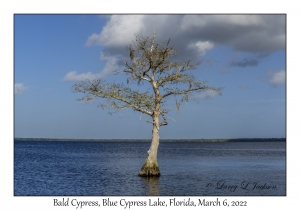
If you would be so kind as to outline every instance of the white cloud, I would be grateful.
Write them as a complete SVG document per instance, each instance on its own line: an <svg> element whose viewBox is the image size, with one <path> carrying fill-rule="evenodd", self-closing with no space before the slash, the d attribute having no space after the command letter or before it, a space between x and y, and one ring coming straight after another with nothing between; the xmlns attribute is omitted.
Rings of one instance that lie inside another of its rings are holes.
<svg viewBox="0 0 300 210"><path fill-rule="evenodd" d="M212 43L208 41L203 42L199 41L198 42L189 44L189 46L188 44L189 48L193 48L197 51L200 56L201 56L205 55L206 51L210 50L214 47L213 43Z"/></svg>
<svg viewBox="0 0 300 210"><path fill-rule="evenodd" d="M268 74L269 84L276 87L277 86L283 84L285 84L286 76L286 72L283 70L279 70L281 71L269 71Z"/></svg>
<svg viewBox="0 0 300 210"><path fill-rule="evenodd" d="M69 72L64 79L67 81L76 81L84 79L88 79L103 78L110 74L113 68L116 68L123 58L128 58L128 52L125 47L129 45L135 40L135 35L152 36L155 29L157 36L155 41L162 43L170 38L170 46L175 48L178 52L176 59L181 60L189 58L199 59L210 50L217 46L226 46L234 50L260 54L265 53L270 53L279 50L285 50L285 39L286 35L285 28L286 15L112 15L107 17L106 25L97 33L91 34L87 39L86 46L96 45L100 45L104 46L101 56L101 59L106 62L106 65L100 73L96 74L90 72L77 75L77 72ZM254 65L256 61L247 59L237 65Z"/></svg>
<svg viewBox="0 0 300 210"><path fill-rule="evenodd" d="M125 46L131 44L135 38L134 34L146 36L152 36L154 30L156 30L157 36L157 41L161 42L171 38L171 45L180 52L179 56L189 54L200 51L200 56L208 50L217 45L225 45L236 50L240 50L248 52L260 53L265 52L272 52L278 50L285 50L285 15L113 15L107 18L109 19L99 34L95 33L90 36L86 42L86 46L95 45L102 45L106 47L103 51L108 52L120 52L120 48L124 55L125 51L123 50ZM199 47L193 49L196 51L192 52L189 46L198 43Z"/></svg>
<svg viewBox="0 0 300 210"><path fill-rule="evenodd" d="M215 91L211 90L207 90L205 91L204 91L199 94L195 96L195 98L200 99L211 99L217 96L219 94Z"/></svg>
<svg viewBox="0 0 300 210"><path fill-rule="evenodd" d="M182 19L180 26L181 30L189 30L196 27L200 28L213 26L219 24L223 24L235 26L255 26L263 24L263 18L262 16L252 15L184 15Z"/></svg>
<svg viewBox="0 0 300 210"><path fill-rule="evenodd" d="M70 71L72 72L68 72L64 78L65 81L77 81L92 80L99 79L101 78L101 74L94 74L90 72L86 73L79 74L78 75L76 71Z"/></svg>
<svg viewBox="0 0 300 210"><path fill-rule="evenodd" d="M27 89L28 88L23 85L25 84L20 83L16 83L14 86L14 94L17 95L23 94Z"/></svg>
<svg viewBox="0 0 300 210"><path fill-rule="evenodd" d="M115 46L126 45L130 43L131 43L134 38L134 33L138 33L142 28L143 30L144 25L142 21L144 17L144 15L112 15L110 19L106 25L103 29L99 35L95 33L90 36L86 42L86 45L89 46L94 45L92 44L100 45L102 44L106 46Z"/></svg>
<svg viewBox="0 0 300 210"><path fill-rule="evenodd" d="M105 66L101 73L102 77L106 77L107 76L112 72L115 70L116 70L120 67L119 66L118 64L121 59L121 56L119 55L113 56L109 55L105 55L107 54L101 52L100 57L101 60L105 62L106 62Z"/></svg>
<svg viewBox="0 0 300 210"><path fill-rule="evenodd" d="M212 18L219 22L227 24L230 24L240 26L259 26L264 24L264 18L263 16L255 15L215 15L217 16L212 16Z"/></svg>
<svg viewBox="0 0 300 210"><path fill-rule="evenodd" d="M68 72L65 76L64 79L64 81L73 81L71 82L77 81L94 80L98 79L102 79L106 77L114 70L118 69L119 65L118 67L119 56L108 56L103 53L101 53L100 58L102 61L106 62L106 63L102 71L99 73L93 74L95 73L90 72L79 74L75 71Z"/></svg>
<svg viewBox="0 0 300 210"><path fill-rule="evenodd" d="M190 38L199 39L202 41L209 41L215 44L225 45L234 49L249 52L259 53L264 52L272 52L278 50L285 50L285 15L184 15L180 24L180 29L189 35Z"/></svg>

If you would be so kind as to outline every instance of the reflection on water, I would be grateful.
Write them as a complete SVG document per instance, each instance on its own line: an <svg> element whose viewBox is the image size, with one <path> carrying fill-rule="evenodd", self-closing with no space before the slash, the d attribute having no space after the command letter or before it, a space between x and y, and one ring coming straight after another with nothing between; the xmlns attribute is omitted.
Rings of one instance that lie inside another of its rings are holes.
<svg viewBox="0 0 300 210"><path fill-rule="evenodd" d="M286 195L286 155L285 142L228 142L224 143L182 142L161 142L158 154L158 160L161 174L159 178L147 178L139 177L138 173L145 160L146 152L149 147L150 142L75 142L15 141L14 150L14 195L63 196L146 196L178 196L225 195L229 196L238 195ZM244 181L249 182L252 187L256 182L260 186L272 186L272 189L260 189L256 188L253 190L241 189L241 185ZM227 186L238 186L233 190Z"/></svg>
<svg viewBox="0 0 300 210"><path fill-rule="evenodd" d="M145 188L147 189L147 195L152 196L158 196L160 195L159 190L159 177L141 177L141 180L142 178L145 184Z"/></svg>

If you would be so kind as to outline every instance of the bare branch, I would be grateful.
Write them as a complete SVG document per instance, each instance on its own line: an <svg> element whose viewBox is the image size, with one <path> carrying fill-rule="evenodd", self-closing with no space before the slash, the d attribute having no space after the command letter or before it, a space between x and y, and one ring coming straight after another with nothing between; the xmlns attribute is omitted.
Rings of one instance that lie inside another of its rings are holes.
<svg viewBox="0 0 300 210"><path fill-rule="evenodd" d="M171 95L186 95L190 93L201 92L199 91L210 90L215 91L219 93L220 95L221 93L222 88L217 88L206 86L198 86L200 87L191 88L183 90L177 90L171 91L162 96L162 98L165 98Z"/></svg>

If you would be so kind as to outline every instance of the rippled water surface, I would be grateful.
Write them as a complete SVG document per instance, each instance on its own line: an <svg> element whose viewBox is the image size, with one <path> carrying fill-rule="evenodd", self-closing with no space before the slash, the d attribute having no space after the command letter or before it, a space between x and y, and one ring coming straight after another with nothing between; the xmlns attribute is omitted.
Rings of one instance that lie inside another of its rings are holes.
<svg viewBox="0 0 300 210"><path fill-rule="evenodd" d="M148 179L137 176L140 169L146 157L146 153L150 146L150 142L82 142L60 141L15 141L14 148L14 195L37 195L41 196L52 195L78 196L103 195L136 196L157 195L165 196L228 195L286 195L286 151L285 142L226 142L222 143L192 142L161 142L159 147L158 160L161 172L161 176L157 179Z"/></svg>

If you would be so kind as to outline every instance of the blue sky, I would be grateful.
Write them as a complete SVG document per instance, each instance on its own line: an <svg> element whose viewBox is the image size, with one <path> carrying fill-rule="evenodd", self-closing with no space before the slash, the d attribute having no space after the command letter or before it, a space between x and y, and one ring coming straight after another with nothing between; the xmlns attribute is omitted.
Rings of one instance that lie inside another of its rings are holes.
<svg viewBox="0 0 300 210"><path fill-rule="evenodd" d="M207 91L196 96L201 99L199 103L190 103L182 105L178 114L176 112L175 102L170 100L169 105L172 110L169 115L174 121L170 119L168 125L160 129L160 138L280 138L286 135L286 15L91 15L14 15L14 133L15 137L52 138L135 138L151 138L151 125L146 122L149 118L129 110L124 110L112 115L98 107L98 100L87 103L77 101L82 95L72 92L71 88L74 83L86 79L105 79L109 81L126 82L126 76L114 76L111 70L122 69L122 59L128 57L125 47L131 43L135 34L151 36L155 29L158 42L171 38L171 43L178 51L178 58L194 57L202 63L193 73L200 80L208 80L208 85L224 88L222 97Z"/></svg>

